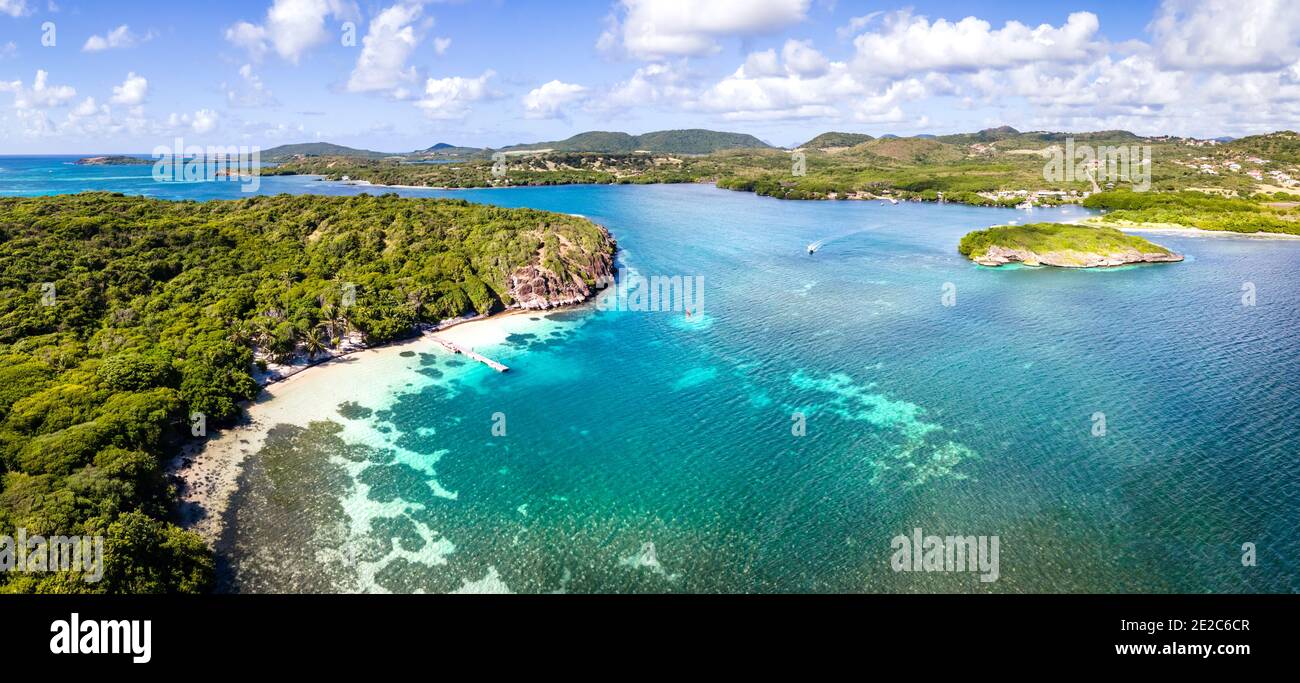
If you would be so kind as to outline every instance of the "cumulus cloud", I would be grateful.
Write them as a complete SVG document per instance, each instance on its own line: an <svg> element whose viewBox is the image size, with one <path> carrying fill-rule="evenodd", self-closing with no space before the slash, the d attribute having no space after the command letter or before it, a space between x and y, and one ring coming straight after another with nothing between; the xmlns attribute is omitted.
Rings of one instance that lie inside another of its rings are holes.
<svg viewBox="0 0 1300 683"><path fill-rule="evenodd" d="M81 118L88 117L93 115L100 111L100 107L98 106L94 97L88 97L70 111L70 116Z"/></svg>
<svg viewBox="0 0 1300 683"><path fill-rule="evenodd" d="M637 68L631 77L615 85L605 95L594 102L593 106L599 109L614 110L662 104L684 104L693 96L685 71L684 63L654 63Z"/></svg>
<svg viewBox="0 0 1300 683"><path fill-rule="evenodd" d="M568 109L576 102L582 99L587 90L584 86L553 80L530 91L523 99L524 108L526 117L535 119L566 118Z"/></svg>
<svg viewBox="0 0 1300 683"><path fill-rule="evenodd" d="M621 50L634 57L648 59L712 54L719 50L718 39L729 36L750 35L774 31L801 22L806 16L812 0L710 0L706 3L695 0L620 0L611 15L609 28L600 36L597 46L604 51Z"/></svg>
<svg viewBox="0 0 1300 683"><path fill-rule="evenodd" d="M423 96L416 102L416 106L422 109L428 117L438 119L457 119L465 117L469 112L472 104L495 96L490 89L488 83L496 74L490 70L476 78L452 77L437 79L431 78L427 79Z"/></svg>
<svg viewBox="0 0 1300 683"><path fill-rule="evenodd" d="M412 2L394 4L381 12L370 22L367 34L363 39L363 47L347 84L347 91L355 92L392 91L417 79L415 68L407 65L407 61L418 45L420 41L412 24L421 16L422 8L420 4Z"/></svg>
<svg viewBox="0 0 1300 683"><path fill-rule="evenodd" d="M233 84L222 83L222 88L226 93L228 105L235 107L260 107L278 104L278 102L259 76L254 72L251 64L243 64L239 70L240 82Z"/></svg>
<svg viewBox="0 0 1300 683"><path fill-rule="evenodd" d="M143 102L148 92L148 80L130 71L122 85L113 87L113 95L110 100L113 104L130 105L136 105Z"/></svg>
<svg viewBox="0 0 1300 683"><path fill-rule="evenodd" d="M1000 29L994 29L990 22L970 16L956 22L940 19L934 21L902 11L888 16L882 31L862 33L853 40L857 51L855 66L865 72L897 76L930 71L968 72L986 68L1007 68L1033 62L1080 62L1099 52L1103 46L1095 39L1100 24L1096 15L1088 12L1075 12L1059 27L1043 24L1032 28L1017 21L1009 21Z"/></svg>
<svg viewBox="0 0 1300 683"><path fill-rule="evenodd" d="M171 114L166 122L171 129L190 128L194 133L202 134L210 132L216 128L220 117L215 111L208 109L201 109L191 114Z"/></svg>
<svg viewBox="0 0 1300 683"><path fill-rule="evenodd" d="M25 0L0 0L0 13L12 17L21 17L31 13L31 11Z"/></svg>
<svg viewBox="0 0 1300 683"><path fill-rule="evenodd" d="M859 77L847 63L829 60L808 41L788 40L779 53L774 49L751 53L735 72L705 90L693 103L694 108L719 114L726 120L769 120L823 118L842 118L864 106L876 111L878 105L863 105L864 99L880 96L887 83L876 84ZM896 103L900 98L897 94L890 97L890 103Z"/></svg>
<svg viewBox="0 0 1300 683"><path fill-rule="evenodd" d="M91 35L81 49L86 52L97 52L112 49L133 47L143 40L147 40L152 36L148 35L142 37L138 36L130 31L128 25L121 25L103 36Z"/></svg>
<svg viewBox="0 0 1300 683"><path fill-rule="evenodd" d="M359 13L354 3L343 0L275 0L260 25L243 20L229 27L225 33L226 39L236 46L246 49L254 60L260 59L269 49L273 49L281 58L296 64L305 53L328 40L332 36L326 25L326 18L332 18L341 21L354 19Z"/></svg>
<svg viewBox="0 0 1300 683"><path fill-rule="evenodd" d="M1149 28L1164 63L1174 68L1243 71L1277 70L1300 62L1300 9L1293 0L1253 0L1246 2L1223 0L1165 0Z"/></svg>
<svg viewBox="0 0 1300 683"><path fill-rule="evenodd" d="M47 71L38 70L30 88L25 87L21 80L9 82L0 82L0 92L11 92L14 96L14 108L20 110L30 110L63 105L75 98L76 90L72 86L50 84Z"/></svg>

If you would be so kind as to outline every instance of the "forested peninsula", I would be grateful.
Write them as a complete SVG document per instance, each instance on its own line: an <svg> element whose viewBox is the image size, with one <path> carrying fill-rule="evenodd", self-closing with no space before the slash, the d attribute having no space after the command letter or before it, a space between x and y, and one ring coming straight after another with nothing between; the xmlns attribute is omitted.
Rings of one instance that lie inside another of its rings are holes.
<svg viewBox="0 0 1300 683"><path fill-rule="evenodd" d="M173 524L175 490L163 474L163 463L191 433L194 416L201 413L209 430L232 422L260 389L253 376L258 364L320 353L350 337L375 345L409 335L421 324L512 307L547 307L585 298L611 273L615 243L606 230L582 218L528 209L504 209L456 200L404 199L395 195L254 197L237 201L173 202L101 192L67 196L0 199L0 236L8 255L0 264L0 536L47 534L105 536L103 579L90 583L77 573L0 573L0 592L199 592L212 586L214 566L211 551L198 536Z"/></svg>

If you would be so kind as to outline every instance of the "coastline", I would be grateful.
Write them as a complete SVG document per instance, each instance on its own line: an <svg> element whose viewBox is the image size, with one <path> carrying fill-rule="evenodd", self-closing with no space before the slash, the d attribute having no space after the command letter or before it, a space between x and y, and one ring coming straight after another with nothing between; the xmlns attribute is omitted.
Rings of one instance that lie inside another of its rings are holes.
<svg viewBox="0 0 1300 683"><path fill-rule="evenodd" d="M1300 235L1284 233L1263 232L1245 233L1231 231L1207 230L1174 224L1097 221L1086 219L1079 221L1072 221L1068 223L1088 227L1110 227L1128 233L1142 233L1200 237L1239 238L1271 240L1300 240Z"/></svg>
<svg viewBox="0 0 1300 683"><path fill-rule="evenodd" d="M301 366L286 374L261 376L262 390L256 399L243 405L243 415L237 424L189 442L167 463L166 474L177 486L178 524L201 535L211 547L217 547L224 531L225 520L231 498L237 490L245 459L261 450L271 429L280 424L304 425L336 414L338 404L356 399L356 386L374 386L375 367L385 369L410 366L406 358L415 353L450 354L438 340L445 339L467 348L490 346L504 341L519 326L540 318L581 307L581 305L556 307L547 310L511 309L485 316L454 319L407 339L376 346L350 349L321 361ZM519 320L527 313L529 320Z"/></svg>

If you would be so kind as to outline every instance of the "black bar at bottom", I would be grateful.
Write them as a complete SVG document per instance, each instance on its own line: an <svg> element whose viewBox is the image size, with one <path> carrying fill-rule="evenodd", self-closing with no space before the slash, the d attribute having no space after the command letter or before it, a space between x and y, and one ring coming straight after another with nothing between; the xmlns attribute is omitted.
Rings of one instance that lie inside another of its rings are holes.
<svg viewBox="0 0 1300 683"><path fill-rule="evenodd" d="M313 668L404 660L461 659L493 667L527 665L527 655L554 660L559 653L574 667L587 655L645 657L701 656L759 669L772 658L806 658L872 664L890 660L944 670L965 662L991 673L1022 662L1050 660L1062 664L1102 664L1118 670L1218 665L1243 670L1262 663L1289 663L1296 654L1300 596L1224 595L1119 596L1054 595L662 596L1 596L0 633L8 657L44 666L146 667L178 673L208 662L256 661L260 658ZM104 622L140 621L137 637L121 654L52 653L62 621L70 631L74 613L79 631L105 634ZM143 620L149 620L148 663L136 663L129 646L142 644ZM651 671L666 664L645 662Z"/></svg>

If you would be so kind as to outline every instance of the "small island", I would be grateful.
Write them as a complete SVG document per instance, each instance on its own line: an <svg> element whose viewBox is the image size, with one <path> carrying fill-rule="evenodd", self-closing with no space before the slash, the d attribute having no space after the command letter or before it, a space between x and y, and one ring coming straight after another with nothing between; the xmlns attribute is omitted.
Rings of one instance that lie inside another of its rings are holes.
<svg viewBox="0 0 1300 683"><path fill-rule="evenodd" d="M1064 224L1039 223L1020 226L997 226L969 233L962 238L957 251L978 264L993 267L1015 262L1031 266L1043 265L1067 268L1084 268L1107 267L1138 263L1178 262L1183 260L1183 256L1143 238L1111 228Z"/></svg>
<svg viewBox="0 0 1300 683"><path fill-rule="evenodd" d="M107 166L112 165L150 165L154 163L153 159L122 155L106 155L102 156L87 157L76 160L75 165Z"/></svg>

